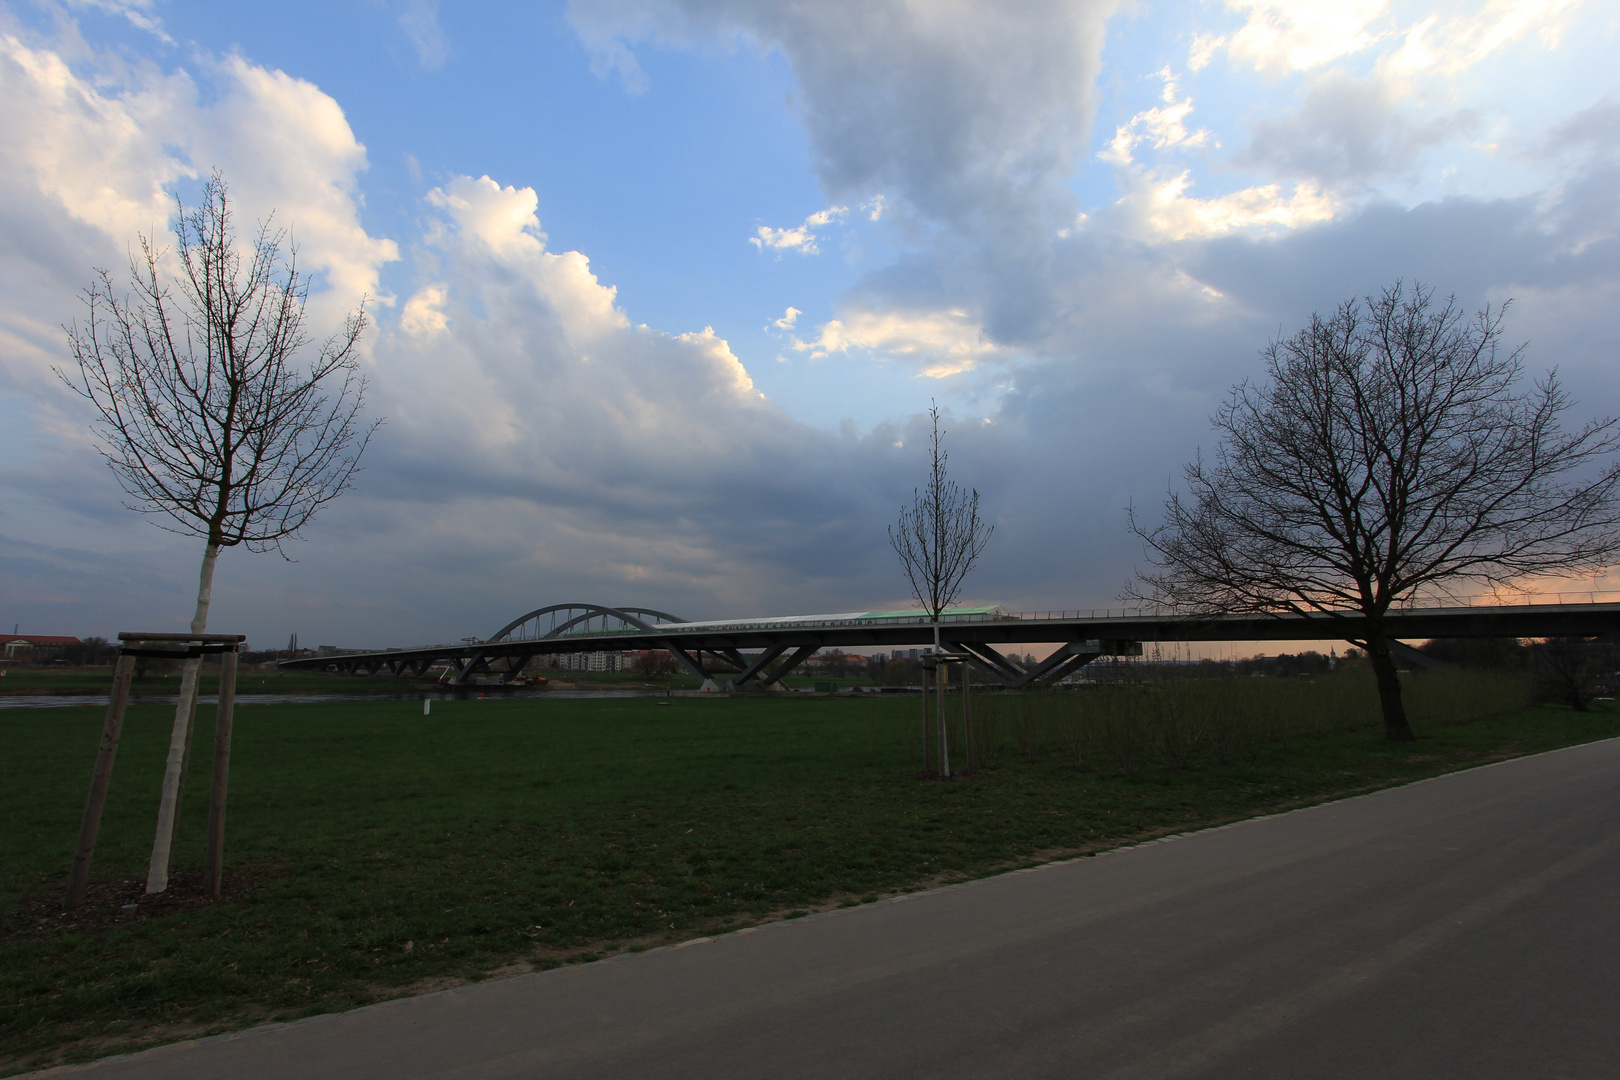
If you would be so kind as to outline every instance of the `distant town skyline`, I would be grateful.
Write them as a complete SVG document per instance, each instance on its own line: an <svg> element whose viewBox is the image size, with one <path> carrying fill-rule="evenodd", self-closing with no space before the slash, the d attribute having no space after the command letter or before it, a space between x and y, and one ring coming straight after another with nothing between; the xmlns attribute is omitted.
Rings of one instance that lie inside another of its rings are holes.
<svg viewBox="0 0 1620 1080"><path fill-rule="evenodd" d="M229 550L220 561L211 626L272 649L296 632L304 642L393 647L486 634L528 609L560 601L642 604L697 619L906 606L908 593L884 532L925 472L921 449L931 399L944 410L952 476L979 491L996 535L961 599L1022 609L1113 607L1142 552L1124 526L1127 503L1152 514L1185 462L1213 445L1207 418L1234 382L1260 374L1259 349L1347 298L1416 279L1472 308L1511 300L1507 339L1526 342L1530 377L1556 365L1583 418L1620 413L1620 73L1620 15L1595 2L1040 4L634 0L455 7L419 0L253 6L152 0L74 0L0 5L0 622L38 636L181 628L188 619L201 543L159 531L128 509L87 432L87 410L52 374L95 267L122 278L139 233L163 239L176 194L191 202L217 167L240 204L244 231L273 210L317 282L310 313L323 334L364 295L375 324L365 340L370 414L387 417L355 486L279 558ZM1607 577L1557 587L1619 590Z"/></svg>

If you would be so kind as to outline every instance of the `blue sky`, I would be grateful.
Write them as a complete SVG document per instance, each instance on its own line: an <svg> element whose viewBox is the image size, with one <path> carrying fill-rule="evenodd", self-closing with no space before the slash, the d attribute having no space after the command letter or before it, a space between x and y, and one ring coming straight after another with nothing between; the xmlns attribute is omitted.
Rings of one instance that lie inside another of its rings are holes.
<svg viewBox="0 0 1620 1080"><path fill-rule="evenodd" d="M327 326L366 294L376 323L366 342L371 414L387 418L356 489L320 515L287 561L229 551L221 565L213 624L255 639L393 646L488 632L527 608L562 600L641 603L698 618L899 605L906 594L883 531L920 476L920 417L935 398L946 412L956 474L979 489L999 531L967 598L1026 608L1108 607L1140 558L1121 508L1154 505L1208 437L1207 418L1230 385L1257 372L1260 347L1344 299L1417 278L1471 307L1514 299L1508 334L1528 342L1532 371L1557 365L1584 417L1620 412L1615 373L1620 110L1613 6L1548 0L1442 4L1249 2L1172 4L649 0L462 6L418 2L234 5L87 0L0 9L0 620L45 633L99 633L184 624L199 551L128 512L95 452L82 407L51 376L92 266L121 270L136 233L163 233L172 196L220 168L248 221L274 210L318 280L310 317Z"/></svg>

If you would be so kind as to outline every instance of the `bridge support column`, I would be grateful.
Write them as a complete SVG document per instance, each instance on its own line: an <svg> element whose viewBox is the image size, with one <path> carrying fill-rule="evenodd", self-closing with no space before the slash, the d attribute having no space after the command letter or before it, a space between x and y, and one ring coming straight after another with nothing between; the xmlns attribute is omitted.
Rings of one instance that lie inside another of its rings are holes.
<svg viewBox="0 0 1620 1080"><path fill-rule="evenodd" d="M739 688L759 676L763 669L786 651L787 645L775 644L768 647L751 662L743 665L743 671L732 680L732 688Z"/></svg>
<svg viewBox="0 0 1620 1080"><path fill-rule="evenodd" d="M1386 639L1393 657L1428 669L1443 670L1452 668L1454 665L1430 656L1418 649L1405 643L1391 639Z"/></svg>
<svg viewBox="0 0 1620 1080"><path fill-rule="evenodd" d="M695 658L680 647L672 644L666 646L667 650L687 672L697 678L701 688L711 690L718 689L711 676L700 664L701 655Z"/></svg>
<svg viewBox="0 0 1620 1080"><path fill-rule="evenodd" d="M1002 685L1009 687L1017 686L1027 675L1022 667L1009 659L987 644L962 642L945 642L945 647L953 653L967 657L970 664Z"/></svg>
<svg viewBox="0 0 1620 1080"><path fill-rule="evenodd" d="M1113 655L1140 656L1142 652L1141 642L1108 639L1072 641L1057 650L1045 660L1038 664L1026 674L1020 685L1052 684L1061 680L1102 655Z"/></svg>
<svg viewBox="0 0 1620 1080"><path fill-rule="evenodd" d="M509 683L521 674L535 654L529 653L524 653L509 657L507 668L502 674L502 683Z"/></svg>
<svg viewBox="0 0 1620 1080"><path fill-rule="evenodd" d="M453 677L449 680L451 685L461 686L469 683L474 676L480 674L492 674L489 664L489 658L483 651L475 652L464 660L451 660L454 672Z"/></svg>
<svg viewBox="0 0 1620 1080"><path fill-rule="evenodd" d="M762 686L771 687L820 649L820 645L806 645L797 648L784 664L762 681Z"/></svg>

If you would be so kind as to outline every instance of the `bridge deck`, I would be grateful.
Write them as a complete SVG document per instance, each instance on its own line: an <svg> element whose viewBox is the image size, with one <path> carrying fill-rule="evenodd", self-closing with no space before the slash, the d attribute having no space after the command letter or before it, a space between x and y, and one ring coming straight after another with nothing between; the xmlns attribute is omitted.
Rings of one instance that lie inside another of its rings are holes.
<svg viewBox="0 0 1620 1080"><path fill-rule="evenodd" d="M570 632L559 636L467 643L306 658L280 662L286 668L423 674L431 664L451 663L460 682L495 660L525 661L541 655L602 651L668 650L692 668L691 657L711 652L737 663L743 650L765 650L777 656L791 648L800 659L819 648L890 648L933 645L934 626L927 618L834 616L663 624L655 627ZM996 666L996 645L1064 642L1073 659L1133 651L1142 642L1267 641L1349 639L1363 635L1366 621L1356 613L1198 616L1151 614L1022 615L973 613L942 619L942 639L989 671ZM1439 637L1522 637L1593 636L1620 633L1620 602L1406 609L1386 615L1387 634L1394 639L1423 640Z"/></svg>

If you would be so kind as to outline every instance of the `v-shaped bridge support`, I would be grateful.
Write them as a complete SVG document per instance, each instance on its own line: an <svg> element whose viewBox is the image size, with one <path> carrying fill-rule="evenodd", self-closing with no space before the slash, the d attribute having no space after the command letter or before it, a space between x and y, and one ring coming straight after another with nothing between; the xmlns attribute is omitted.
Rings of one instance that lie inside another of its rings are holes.
<svg viewBox="0 0 1620 1080"><path fill-rule="evenodd" d="M1140 656L1143 650L1140 642L1104 639L1069 641L1038 664L1028 668L1006 657L988 644L976 642L946 642L946 648L952 653L966 657L973 667L1005 686L1018 687L1056 683L1102 655Z"/></svg>

